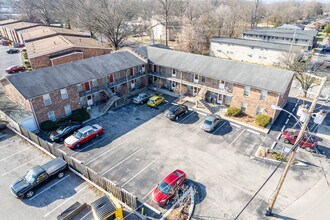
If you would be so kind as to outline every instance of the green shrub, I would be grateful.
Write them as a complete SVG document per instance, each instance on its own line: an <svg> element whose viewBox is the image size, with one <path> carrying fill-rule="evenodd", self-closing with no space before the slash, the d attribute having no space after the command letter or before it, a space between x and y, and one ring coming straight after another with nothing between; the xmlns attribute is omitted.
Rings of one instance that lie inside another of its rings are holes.
<svg viewBox="0 0 330 220"><path fill-rule="evenodd" d="M46 132L48 132L53 130L57 128L57 125L54 121L49 120L42 122L40 125L41 130L42 130Z"/></svg>
<svg viewBox="0 0 330 220"><path fill-rule="evenodd" d="M239 108L233 107L229 107L227 110L226 115L229 116L237 117L241 115L241 110Z"/></svg>
<svg viewBox="0 0 330 220"><path fill-rule="evenodd" d="M279 161L283 161L284 159L284 155L281 154L275 151L272 152L272 153L274 156L275 160Z"/></svg>
<svg viewBox="0 0 330 220"><path fill-rule="evenodd" d="M268 125L271 120L271 117L266 115L260 114L258 115L257 115L255 119L255 123L260 126L265 127Z"/></svg>
<svg viewBox="0 0 330 220"><path fill-rule="evenodd" d="M78 122L82 122L86 120L90 119L90 116L88 112L84 109L77 109L73 111L71 117L72 120Z"/></svg>

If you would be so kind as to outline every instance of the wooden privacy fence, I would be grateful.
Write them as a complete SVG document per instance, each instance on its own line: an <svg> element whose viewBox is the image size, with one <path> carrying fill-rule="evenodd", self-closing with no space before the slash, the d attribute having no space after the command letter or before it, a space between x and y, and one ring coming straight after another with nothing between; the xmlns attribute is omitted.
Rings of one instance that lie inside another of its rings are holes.
<svg viewBox="0 0 330 220"><path fill-rule="evenodd" d="M52 154L57 157L59 157L66 161L68 165L80 173L85 177L102 188L108 192L113 194L115 197L129 206L133 209L137 209L137 197L127 191L111 181L107 179L82 163L73 157L66 155L66 153L50 143L44 140L35 134L27 130L11 119L12 120L8 120L10 125L16 130L27 138L43 148L44 149Z"/></svg>

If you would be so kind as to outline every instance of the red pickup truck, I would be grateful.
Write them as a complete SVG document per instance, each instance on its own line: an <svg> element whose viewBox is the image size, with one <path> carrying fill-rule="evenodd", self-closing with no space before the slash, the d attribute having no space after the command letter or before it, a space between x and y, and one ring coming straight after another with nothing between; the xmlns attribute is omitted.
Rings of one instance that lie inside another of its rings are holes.
<svg viewBox="0 0 330 220"><path fill-rule="evenodd" d="M318 138L307 134L304 134L303 138L300 140L299 144L300 146L308 151L314 151L318 144ZM299 132L298 130L285 130L282 135L282 138L284 142L290 144L294 144L298 136Z"/></svg>
<svg viewBox="0 0 330 220"><path fill-rule="evenodd" d="M11 74L9 73L14 73L24 71L25 69L25 67L23 66L11 66L7 68L6 67L5 72Z"/></svg>

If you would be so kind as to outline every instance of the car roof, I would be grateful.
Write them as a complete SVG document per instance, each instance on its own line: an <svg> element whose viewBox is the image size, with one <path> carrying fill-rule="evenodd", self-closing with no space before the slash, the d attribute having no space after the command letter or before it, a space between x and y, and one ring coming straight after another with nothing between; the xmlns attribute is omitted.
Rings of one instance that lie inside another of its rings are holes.
<svg viewBox="0 0 330 220"><path fill-rule="evenodd" d="M213 115L208 116L205 120L207 120L214 121L217 117Z"/></svg>
<svg viewBox="0 0 330 220"><path fill-rule="evenodd" d="M180 170L176 170L174 171L167 176L163 181L172 186L174 186L174 185L179 178L180 177L176 174L181 172L178 171Z"/></svg>
<svg viewBox="0 0 330 220"><path fill-rule="evenodd" d="M78 130L79 132L83 133L89 130L93 129L92 126L86 126Z"/></svg>
<svg viewBox="0 0 330 220"><path fill-rule="evenodd" d="M138 94L139 96L148 95L146 93L140 93Z"/></svg>
<svg viewBox="0 0 330 220"><path fill-rule="evenodd" d="M162 96L155 95L150 98L153 100L154 100L161 97Z"/></svg>

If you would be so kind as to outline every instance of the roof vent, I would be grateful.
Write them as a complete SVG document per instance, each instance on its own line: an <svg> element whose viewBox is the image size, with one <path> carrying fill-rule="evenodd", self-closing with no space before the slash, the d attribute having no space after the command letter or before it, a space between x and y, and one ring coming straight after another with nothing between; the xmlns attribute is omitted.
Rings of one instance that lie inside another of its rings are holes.
<svg viewBox="0 0 330 220"><path fill-rule="evenodd" d="M54 41L54 45L56 45L56 41Z"/></svg>

